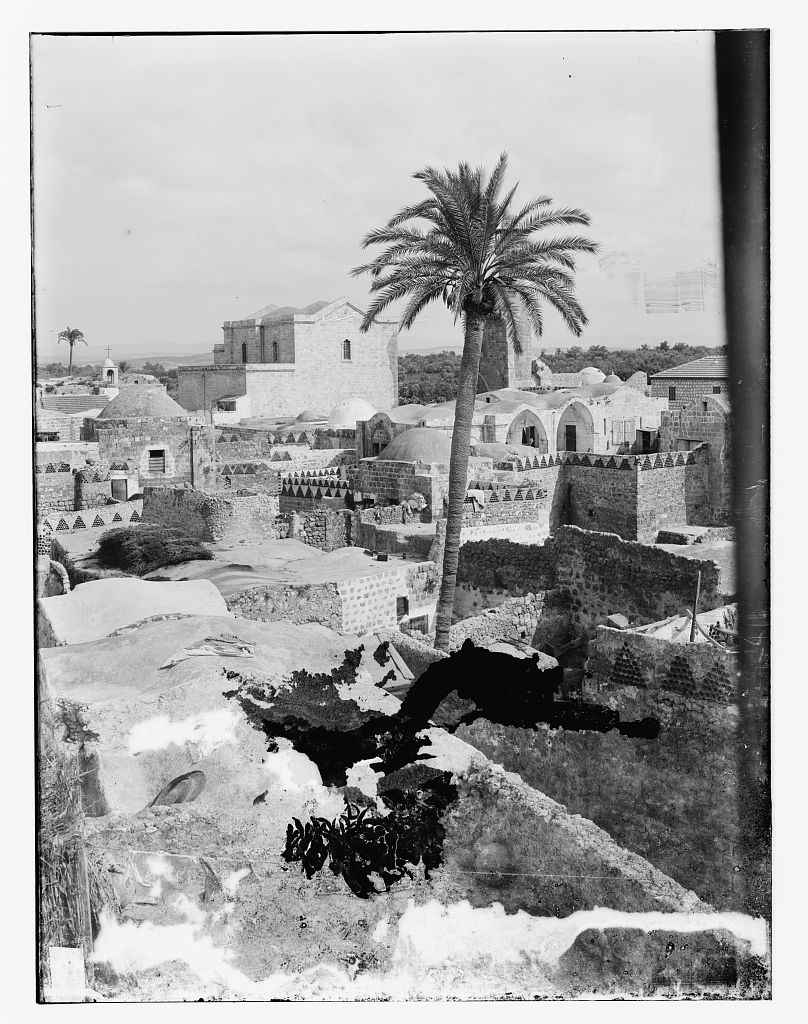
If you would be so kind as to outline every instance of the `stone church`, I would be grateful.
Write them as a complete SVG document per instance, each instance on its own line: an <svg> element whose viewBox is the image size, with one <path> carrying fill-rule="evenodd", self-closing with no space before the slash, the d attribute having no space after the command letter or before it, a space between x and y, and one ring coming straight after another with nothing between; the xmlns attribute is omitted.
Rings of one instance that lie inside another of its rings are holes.
<svg viewBox="0 0 808 1024"><path fill-rule="evenodd" d="M294 418L303 410L316 410L324 416L339 402L360 396L378 409L388 409L397 403L398 387L398 325L394 322L377 322L366 334L359 331L363 313L344 298L328 302L319 301L302 308L267 306L246 319L223 323L223 342L215 346L211 365L178 367L178 401L186 410L206 413L222 411L237 413L239 419L254 417L273 419Z"/></svg>

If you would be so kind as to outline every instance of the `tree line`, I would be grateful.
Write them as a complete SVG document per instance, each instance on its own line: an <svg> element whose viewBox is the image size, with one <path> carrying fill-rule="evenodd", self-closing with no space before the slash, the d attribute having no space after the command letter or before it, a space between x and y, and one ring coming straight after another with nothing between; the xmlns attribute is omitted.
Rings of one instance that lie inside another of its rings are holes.
<svg viewBox="0 0 808 1024"><path fill-rule="evenodd" d="M694 346L679 342L672 345L663 340L659 345L652 347L646 344L634 349L611 349L601 345L594 345L585 349L577 346L542 354L541 359L553 372L577 372L588 366L595 366L607 374L615 373L624 380L639 370L650 376L663 370L706 356L726 352L726 346L717 348L701 345ZM439 352L409 353L399 356L399 400L401 404L413 403L426 404L451 400L455 397L461 354L449 350Z"/></svg>

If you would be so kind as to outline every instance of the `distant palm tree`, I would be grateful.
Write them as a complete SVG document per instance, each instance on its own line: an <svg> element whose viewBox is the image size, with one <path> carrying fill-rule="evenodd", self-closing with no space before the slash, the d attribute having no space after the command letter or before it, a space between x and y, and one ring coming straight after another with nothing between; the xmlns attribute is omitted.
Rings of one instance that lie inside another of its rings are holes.
<svg viewBox="0 0 808 1024"><path fill-rule="evenodd" d="M79 343L87 344L83 334L80 330L69 327L58 333L58 342L66 341L69 346L69 355L68 376L72 376L73 350L75 345Z"/></svg>
<svg viewBox="0 0 808 1024"><path fill-rule="evenodd" d="M427 187L430 197L397 213L384 227L366 234L362 246L381 245L387 247L370 263L353 269L353 275L370 274L373 298L360 327L366 332L385 308L397 300L408 300L399 324L408 330L428 303L440 300L464 323L464 345L458 381L450 459L448 505L441 588L437 609L435 647L447 651L452 617L474 407L483 334L486 321L494 316L504 321L511 345L520 353L531 328L542 335L544 302L556 310L574 336L579 337L587 319L574 294L574 253L596 253L596 244L578 235L547 238L534 237L542 228L589 224L589 215L577 209L552 209L549 197L535 198L513 214L510 206L516 186L500 199L508 156L503 153L490 177L462 162L456 172L429 167L413 175ZM414 222L426 221L426 230Z"/></svg>

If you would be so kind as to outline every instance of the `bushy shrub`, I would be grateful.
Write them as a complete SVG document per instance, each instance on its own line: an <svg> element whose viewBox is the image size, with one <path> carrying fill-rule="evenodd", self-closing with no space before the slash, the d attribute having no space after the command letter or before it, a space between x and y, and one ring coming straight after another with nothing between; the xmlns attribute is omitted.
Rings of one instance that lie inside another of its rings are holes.
<svg viewBox="0 0 808 1024"><path fill-rule="evenodd" d="M383 816L370 807L359 808L346 799L346 811L333 821L314 816L304 825L297 817L287 827L286 841L282 856L288 863L298 862L309 880L328 863L332 873L341 876L353 893L361 898L368 898L380 891L380 884L385 891L406 875L412 876L420 864L426 878L442 863L445 828L442 821L442 813L458 796L448 773L438 773L438 777L417 791L390 790L384 798L390 812Z"/></svg>
<svg viewBox="0 0 808 1024"><path fill-rule="evenodd" d="M98 559L104 567L117 569L140 576L162 567L195 559L212 559L212 552L199 540L187 536L176 529L144 524L136 527L124 527L107 531L101 538L98 551Z"/></svg>

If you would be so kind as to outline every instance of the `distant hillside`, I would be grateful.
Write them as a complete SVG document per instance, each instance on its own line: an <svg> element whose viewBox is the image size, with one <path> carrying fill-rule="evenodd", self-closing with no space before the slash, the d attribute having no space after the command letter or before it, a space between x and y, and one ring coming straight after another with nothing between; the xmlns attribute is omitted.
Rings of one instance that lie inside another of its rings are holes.
<svg viewBox="0 0 808 1024"><path fill-rule="evenodd" d="M145 363L158 363L167 369L173 369L180 366L206 364L212 363L212 345L210 350L197 353L180 355L174 354L160 354L137 357L132 357L126 360L130 369L142 370Z"/></svg>

